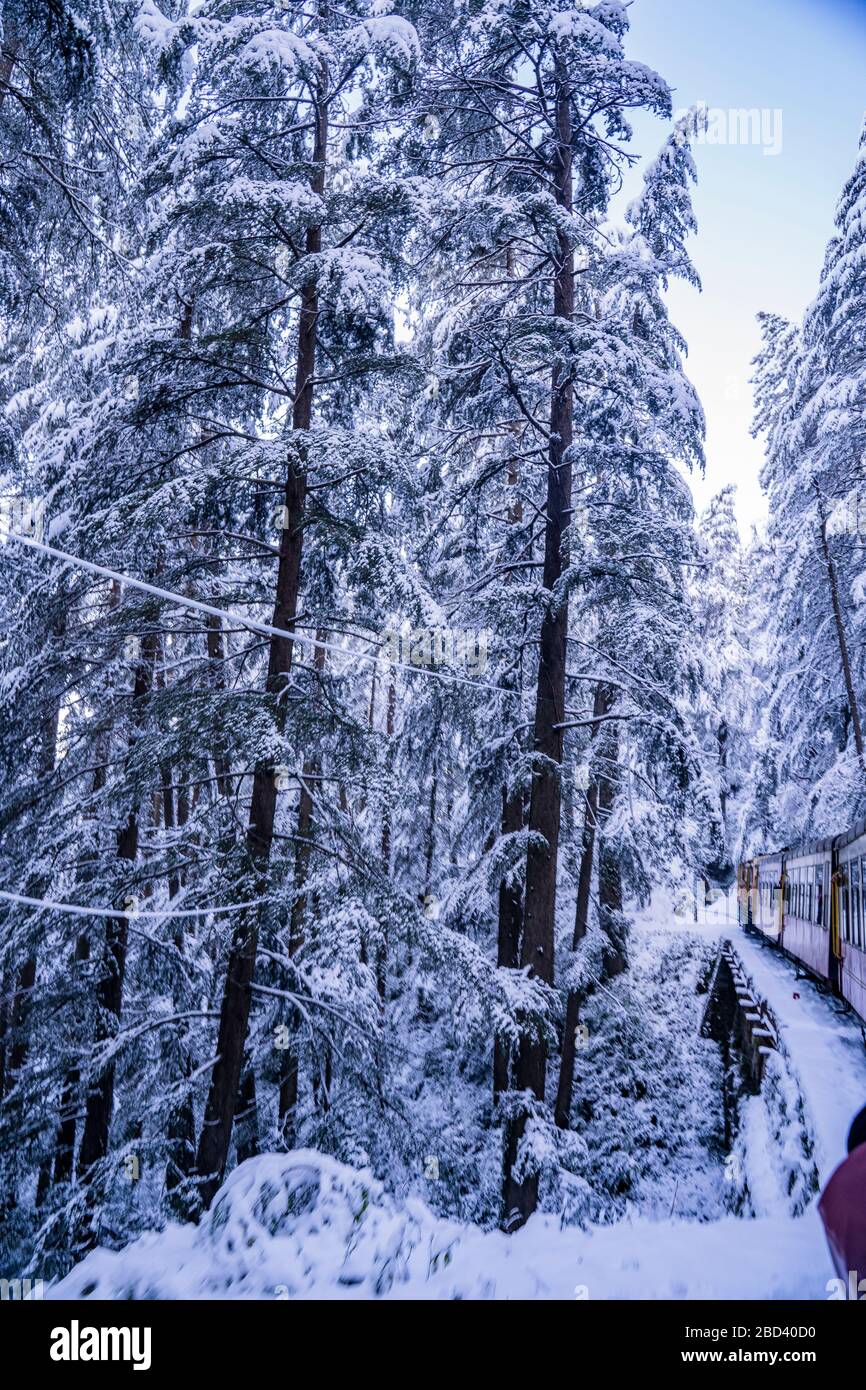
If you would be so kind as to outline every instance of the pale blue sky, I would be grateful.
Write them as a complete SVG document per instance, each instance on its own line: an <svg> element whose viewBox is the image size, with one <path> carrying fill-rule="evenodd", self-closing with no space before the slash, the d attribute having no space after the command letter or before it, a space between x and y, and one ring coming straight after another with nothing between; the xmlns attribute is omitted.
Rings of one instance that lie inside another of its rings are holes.
<svg viewBox="0 0 866 1390"><path fill-rule="evenodd" d="M814 295L838 195L853 166L866 106L866 0L633 0L629 56L655 67L675 90L675 108L702 101L712 108L781 108L783 148L777 156L766 156L759 145L704 145L695 150L700 182L694 199L701 230L690 246L705 289L700 295L686 285L676 285L669 294L672 317L689 342L688 370L702 398L708 421L706 480L692 480L699 507L727 481L738 485L740 523L745 537L751 522L766 513L757 478L762 450L749 434L752 405L749 364L761 342L754 315L762 308L798 319ZM662 123L641 117L635 124L635 147L649 156L662 141Z"/></svg>

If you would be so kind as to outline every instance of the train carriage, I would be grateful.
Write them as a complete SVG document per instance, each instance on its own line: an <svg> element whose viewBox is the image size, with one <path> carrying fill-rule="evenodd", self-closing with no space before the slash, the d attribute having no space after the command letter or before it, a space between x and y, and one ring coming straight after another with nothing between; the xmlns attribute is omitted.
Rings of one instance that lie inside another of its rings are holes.
<svg viewBox="0 0 866 1390"><path fill-rule="evenodd" d="M780 947L819 980L823 980L866 1021L866 822L838 836L742 861L737 870L738 914L741 925L753 928Z"/></svg>
<svg viewBox="0 0 866 1390"><path fill-rule="evenodd" d="M866 824L861 824L837 839L838 947L837 988L842 997L854 1008L861 1018L866 1019L866 892Z"/></svg>
<svg viewBox="0 0 866 1390"><path fill-rule="evenodd" d="M782 941L785 950L804 965L810 972L823 979L830 978L831 932L830 890L833 870L833 839L824 839L785 853L783 862L784 882L783 900L784 910Z"/></svg>
<svg viewBox="0 0 866 1390"><path fill-rule="evenodd" d="M752 881L757 872L758 860L745 860L740 862L737 869L737 900L738 920L741 926L751 926L753 919Z"/></svg>
<svg viewBox="0 0 866 1390"><path fill-rule="evenodd" d="M770 940L778 941L782 928L782 906L781 889L783 862L783 852L758 856L740 866L738 873L738 901L740 922L758 930Z"/></svg>

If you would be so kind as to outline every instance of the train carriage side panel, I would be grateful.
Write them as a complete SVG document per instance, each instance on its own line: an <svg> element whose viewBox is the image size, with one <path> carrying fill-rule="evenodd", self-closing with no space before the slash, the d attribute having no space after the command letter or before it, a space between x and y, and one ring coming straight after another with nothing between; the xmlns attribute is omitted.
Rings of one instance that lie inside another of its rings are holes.
<svg viewBox="0 0 866 1390"><path fill-rule="evenodd" d="M752 923L752 880L754 869L752 860L742 860L738 866L737 875L737 889L738 921L744 928Z"/></svg>
<svg viewBox="0 0 866 1390"><path fill-rule="evenodd" d="M781 937L782 925L782 914L780 910L780 897L783 862L781 852L776 854L761 856L758 861L758 914L754 923L766 938L777 943Z"/></svg>
<svg viewBox="0 0 866 1390"><path fill-rule="evenodd" d="M828 978L830 934L829 888L832 864L832 840L824 840L800 847L786 854L784 862L784 920L783 943L785 951L798 960L813 974L822 979Z"/></svg>
<svg viewBox="0 0 866 1390"><path fill-rule="evenodd" d="M837 841L839 909L839 943L838 988L841 995L862 1018L866 1021L866 825L860 825Z"/></svg>

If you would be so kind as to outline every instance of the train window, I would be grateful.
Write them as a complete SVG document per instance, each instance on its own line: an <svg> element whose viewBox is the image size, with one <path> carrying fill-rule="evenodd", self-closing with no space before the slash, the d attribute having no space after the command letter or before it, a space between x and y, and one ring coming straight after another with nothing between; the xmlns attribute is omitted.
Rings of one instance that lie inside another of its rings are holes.
<svg viewBox="0 0 866 1390"><path fill-rule="evenodd" d="M849 902L848 879L849 865L841 865L840 870L840 883L839 894L841 925L841 939L846 942L850 940L849 929Z"/></svg>
<svg viewBox="0 0 866 1390"><path fill-rule="evenodd" d="M813 901L814 896L813 892L814 870L811 865L807 870L807 881L805 887L805 903L804 918L809 921L812 921Z"/></svg>
<svg viewBox="0 0 866 1390"><path fill-rule="evenodd" d="M862 940L862 906L861 883L860 862L855 858L851 863L852 926L852 941L859 946Z"/></svg>
<svg viewBox="0 0 866 1390"><path fill-rule="evenodd" d="M824 866L819 864L816 868L816 914L815 919L817 923L823 925L824 892Z"/></svg>
<svg viewBox="0 0 866 1390"><path fill-rule="evenodd" d="M859 922L859 945L862 950L866 944L866 855L860 858L861 900L861 910Z"/></svg>
<svg viewBox="0 0 866 1390"><path fill-rule="evenodd" d="M859 888L859 867L856 861L850 861L846 866L846 875L848 887L848 940L853 941L856 934L856 904Z"/></svg>

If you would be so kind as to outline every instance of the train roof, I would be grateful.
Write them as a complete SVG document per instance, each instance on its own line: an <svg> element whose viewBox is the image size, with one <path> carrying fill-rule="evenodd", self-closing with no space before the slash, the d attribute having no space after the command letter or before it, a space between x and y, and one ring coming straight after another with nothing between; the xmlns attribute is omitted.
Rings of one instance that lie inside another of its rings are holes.
<svg viewBox="0 0 866 1390"><path fill-rule="evenodd" d="M852 828L836 837L836 841L838 848L843 848L862 836L866 835L866 822L860 822Z"/></svg>
<svg viewBox="0 0 866 1390"><path fill-rule="evenodd" d="M831 851L843 837L836 835L812 841L786 849L785 854L790 857L797 857Z"/></svg>
<svg viewBox="0 0 866 1390"><path fill-rule="evenodd" d="M777 850L751 856L742 862L762 862L778 859L782 857L793 858L804 857L810 855L830 852L835 848L841 849L862 837L866 836L866 821L862 821L845 831L835 835L793 846L785 846Z"/></svg>

